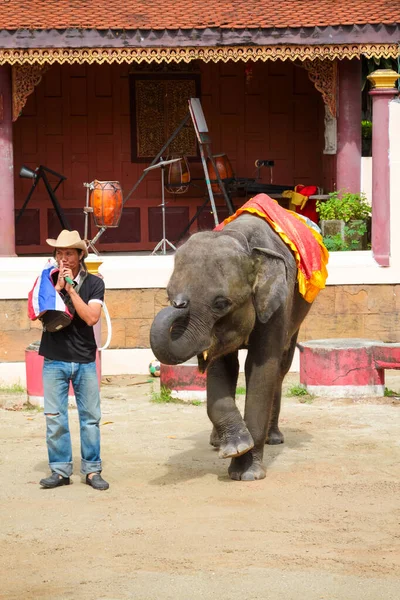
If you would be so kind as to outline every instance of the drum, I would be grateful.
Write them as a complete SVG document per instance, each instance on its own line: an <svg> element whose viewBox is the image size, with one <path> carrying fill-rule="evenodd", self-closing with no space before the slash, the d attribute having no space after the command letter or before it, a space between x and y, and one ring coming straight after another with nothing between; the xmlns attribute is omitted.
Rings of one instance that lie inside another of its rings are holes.
<svg viewBox="0 0 400 600"><path fill-rule="evenodd" d="M122 190L118 181L102 181L94 180L90 186L90 197L89 199L90 205L93 209L94 222L97 227L117 227L121 218L122 208Z"/></svg>
<svg viewBox="0 0 400 600"><path fill-rule="evenodd" d="M215 165L220 177L224 182L234 177L233 169L229 160L226 154L217 154L213 156ZM217 178L216 173L210 159L208 157L207 162L208 173L211 183L212 191L216 194L222 193L219 184L214 182Z"/></svg>
<svg viewBox="0 0 400 600"><path fill-rule="evenodd" d="M186 158L184 156L178 161L170 164L168 173L167 177L167 181L165 185L165 189L170 193L180 194L184 193L188 190L191 179L189 168Z"/></svg>

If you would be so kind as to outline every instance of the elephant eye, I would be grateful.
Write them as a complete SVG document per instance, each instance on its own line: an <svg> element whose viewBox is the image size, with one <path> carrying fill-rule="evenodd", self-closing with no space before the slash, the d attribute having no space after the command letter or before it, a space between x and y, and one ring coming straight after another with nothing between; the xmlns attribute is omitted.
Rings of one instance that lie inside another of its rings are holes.
<svg viewBox="0 0 400 600"><path fill-rule="evenodd" d="M232 303L231 302L228 298L222 297L218 297L214 300L213 304L213 308L220 311L225 309L229 307Z"/></svg>

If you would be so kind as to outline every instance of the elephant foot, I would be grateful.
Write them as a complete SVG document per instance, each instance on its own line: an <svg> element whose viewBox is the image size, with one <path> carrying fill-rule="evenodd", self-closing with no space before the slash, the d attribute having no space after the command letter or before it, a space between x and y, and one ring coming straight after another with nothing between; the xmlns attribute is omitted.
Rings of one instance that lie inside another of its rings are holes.
<svg viewBox="0 0 400 600"><path fill-rule="evenodd" d="M209 442L214 448L219 449L219 448L221 444L219 436L214 426L210 435L210 440Z"/></svg>
<svg viewBox="0 0 400 600"><path fill-rule="evenodd" d="M269 430L267 438L265 443L271 445L280 445L278 444L284 443L284 436L277 426Z"/></svg>
<svg viewBox="0 0 400 600"><path fill-rule="evenodd" d="M251 481L264 479L266 476L266 470L261 461L253 456L252 452L248 452L242 456L233 458L229 467L228 472L232 480L240 481Z"/></svg>
<svg viewBox="0 0 400 600"><path fill-rule="evenodd" d="M238 432L237 434L225 437L224 435L220 441L219 450L219 458L226 458L237 457L242 455L246 453L254 447L254 442L252 437L249 431L245 428Z"/></svg>

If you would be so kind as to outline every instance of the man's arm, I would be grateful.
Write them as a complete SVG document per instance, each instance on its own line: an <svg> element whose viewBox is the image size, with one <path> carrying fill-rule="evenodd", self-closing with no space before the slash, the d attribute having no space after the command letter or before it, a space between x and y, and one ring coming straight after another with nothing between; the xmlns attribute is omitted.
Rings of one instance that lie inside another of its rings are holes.
<svg viewBox="0 0 400 600"><path fill-rule="evenodd" d="M72 286L69 286L70 288L68 292L75 309L80 318L88 324L86 325L93 326L99 321L101 314L102 304L99 302L89 302L89 304L86 304Z"/></svg>

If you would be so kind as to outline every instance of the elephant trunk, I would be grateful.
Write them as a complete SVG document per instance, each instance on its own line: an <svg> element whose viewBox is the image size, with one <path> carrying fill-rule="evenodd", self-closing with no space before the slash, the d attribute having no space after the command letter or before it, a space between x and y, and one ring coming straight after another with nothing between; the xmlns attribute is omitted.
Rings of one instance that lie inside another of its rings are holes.
<svg viewBox="0 0 400 600"><path fill-rule="evenodd" d="M170 306L160 311L156 316L152 324L150 332L150 341L151 347L156 357L161 363L173 365L182 363L201 352L209 346L209 337L201 334L194 328L190 318L190 313L188 308L177 308Z"/></svg>

